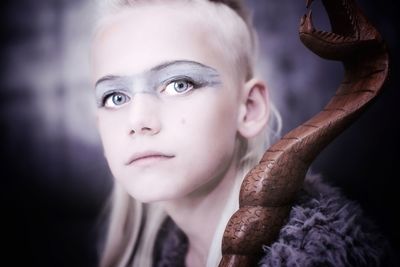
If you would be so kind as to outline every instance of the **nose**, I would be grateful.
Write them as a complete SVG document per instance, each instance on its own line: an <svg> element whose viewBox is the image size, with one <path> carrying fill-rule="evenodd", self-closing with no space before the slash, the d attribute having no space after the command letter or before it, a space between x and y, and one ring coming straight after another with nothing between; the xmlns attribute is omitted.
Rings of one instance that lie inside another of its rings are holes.
<svg viewBox="0 0 400 267"><path fill-rule="evenodd" d="M133 97L130 104L129 117L128 134L132 136L143 135L147 135L151 136L156 134L160 132L161 128L161 124L159 116L159 104L155 96L145 93L136 93Z"/></svg>

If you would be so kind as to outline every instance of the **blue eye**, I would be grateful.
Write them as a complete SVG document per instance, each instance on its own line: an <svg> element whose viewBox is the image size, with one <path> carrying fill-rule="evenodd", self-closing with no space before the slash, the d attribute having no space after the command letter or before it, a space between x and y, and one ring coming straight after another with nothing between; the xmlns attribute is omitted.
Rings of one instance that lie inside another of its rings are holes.
<svg viewBox="0 0 400 267"><path fill-rule="evenodd" d="M110 94L104 98L104 106L108 108L117 108L122 105L126 103L130 100L130 97L123 93L117 92Z"/></svg>
<svg viewBox="0 0 400 267"><path fill-rule="evenodd" d="M179 79L181 80L176 80L171 82L168 84L167 85L163 91L169 95L177 95L185 93L193 89L194 87L194 83L186 79Z"/></svg>

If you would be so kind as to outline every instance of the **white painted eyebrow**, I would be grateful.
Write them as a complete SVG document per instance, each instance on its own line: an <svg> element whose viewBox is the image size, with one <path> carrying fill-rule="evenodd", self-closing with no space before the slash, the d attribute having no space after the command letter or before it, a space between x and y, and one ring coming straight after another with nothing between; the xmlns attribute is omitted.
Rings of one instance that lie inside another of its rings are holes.
<svg viewBox="0 0 400 267"><path fill-rule="evenodd" d="M168 61L160 64L146 71L143 72L146 72L159 71L167 68L173 66L186 65L190 65L209 69L213 71L218 73L217 70L211 67L195 61L185 60L176 60L172 61ZM117 80L126 76L112 75L106 75L97 80L95 84L95 88L99 84L106 81L112 81Z"/></svg>

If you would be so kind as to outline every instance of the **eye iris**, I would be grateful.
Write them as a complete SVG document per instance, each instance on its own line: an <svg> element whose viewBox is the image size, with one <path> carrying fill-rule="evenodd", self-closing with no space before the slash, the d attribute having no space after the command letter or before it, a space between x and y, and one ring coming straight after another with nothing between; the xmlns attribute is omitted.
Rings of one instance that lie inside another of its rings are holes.
<svg viewBox="0 0 400 267"><path fill-rule="evenodd" d="M178 92L183 92L187 90L189 86L188 83L189 82L183 81L177 81L179 82L175 82L174 87L174 89Z"/></svg>
<svg viewBox="0 0 400 267"><path fill-rule="evenodd" d="M125 101L125 97L123 96L125 95L117 94L113 96L112 99L113 103L116 105L120 105L124 103Z"/></svg>

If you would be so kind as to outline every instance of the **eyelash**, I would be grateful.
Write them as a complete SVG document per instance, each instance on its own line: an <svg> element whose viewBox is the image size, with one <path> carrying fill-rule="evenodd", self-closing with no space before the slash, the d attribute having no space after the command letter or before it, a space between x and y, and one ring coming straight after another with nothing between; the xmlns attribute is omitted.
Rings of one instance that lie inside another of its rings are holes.
<svg viewBox="0 0 400 267"><path fill-rule="evenodd" d="M113 89L115 90L111 90L105 94L104 95L101 100L101 107L105 107L106 102L112 97L118 94L122 94L129 98L130 98L123 90Z"/></svg>
<svg viewBox="0 0 400 267"><path fill-rule="evenodd" d="M191 91L199 88L203 86L203 83L197 82L196 82L192 79L190 77L184 76L182 77L175 77L163 82L164 86L162 86L162 90L159 92L161 93L165 91L167 87L168 86L174 83L181 82L185 82L192 86L194 88L189 89L189 90L182 93L181 92L182 95ZM112 97L117 94L122 94L129 98L130 98L126 93L124 90L114 89L115 90L111 90L105 94L104 95L101 100L101 104L100 107L105 107L105 105L109 98ZM176 96L181 94L177 92Z"/></svg>
<svg viewBox="0 0 400 267"><path fill-rule="evenodd" d="M162 92L166 91L167 87L171 85L172 84L182 82L188 83L192 88L185 91L181 93L176 91L176 95L182 95L187 93L202 86L202 84L198 82L192 81L194 80L188 77L184 76L182 77L175 77L163 83L165 84L160 92Z"/></svg>

